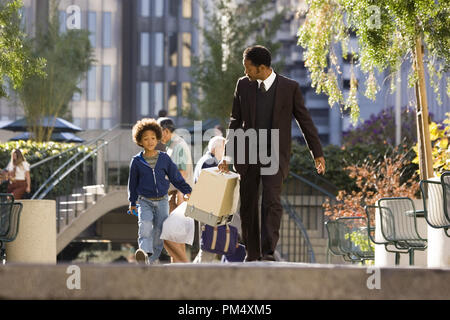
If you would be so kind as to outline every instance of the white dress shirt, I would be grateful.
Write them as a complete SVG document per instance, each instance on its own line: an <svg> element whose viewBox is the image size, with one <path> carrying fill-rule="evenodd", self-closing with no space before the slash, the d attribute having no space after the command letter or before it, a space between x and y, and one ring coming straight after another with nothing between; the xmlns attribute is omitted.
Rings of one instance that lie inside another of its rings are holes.
<svg viewBox="0 0 450 320"><path fill-rule="evenodd" d="M268 78L267 77L264 81L262 80L257 79L258 85L258 89L260 86L261 82L264 82L265 89L267 92L273 83L274 83L276 76L276 75L272 68L271 73Z"/></svg>

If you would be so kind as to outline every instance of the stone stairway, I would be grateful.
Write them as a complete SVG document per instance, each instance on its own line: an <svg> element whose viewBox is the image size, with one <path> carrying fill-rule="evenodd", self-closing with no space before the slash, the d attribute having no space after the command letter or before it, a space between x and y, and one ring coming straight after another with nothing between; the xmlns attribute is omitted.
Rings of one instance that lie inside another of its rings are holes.
<svg viewBox="0 0 450 320"><path fill-rule="evenodd" d="M71 194L67 195L68 196L57 197L56 201L57 203L57 230L59 234L66 228L81 214L90 206L95 204L98 199L106 194L105 191L104 185L93 185L91 186L84 186L81 188L77 188L73 190Z"/></svg>

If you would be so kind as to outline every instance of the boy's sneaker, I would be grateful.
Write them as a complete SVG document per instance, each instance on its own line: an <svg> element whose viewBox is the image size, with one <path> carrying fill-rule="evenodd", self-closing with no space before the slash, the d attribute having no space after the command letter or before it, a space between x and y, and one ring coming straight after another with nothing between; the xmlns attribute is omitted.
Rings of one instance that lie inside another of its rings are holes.
<svg viewBox="0 0 450 320"><path fill-rule="evenodd" d="M138 249L135 253L136 262L139 264L148 264L148 256L146 252L141 249Z"/></svg>

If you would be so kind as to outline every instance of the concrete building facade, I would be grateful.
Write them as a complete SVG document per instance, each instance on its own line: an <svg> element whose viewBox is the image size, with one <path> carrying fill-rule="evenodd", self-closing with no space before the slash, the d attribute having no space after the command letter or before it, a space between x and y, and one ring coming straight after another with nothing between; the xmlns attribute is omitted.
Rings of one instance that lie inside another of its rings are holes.
<svg viewBox="0 0 450 320"><path fill-rule="evenodd" d="M72 110L73 123L84 129L108 129L120 122L122 64L122 39L121 35L122 21L122 0L99 0L95 1L83 0L61 0L56 2L60 25L60 32L66 32L68 28L79 28L89 30L90 34L89 38L94 51L94 63L79 84L82 94L76 93L68 105ZM22 17L22 24L27 34L33 36L38 28L44 24L49 14L52 2L48 0L23 0ZM18 97L11 91L11 99L0 99L0 121L4 123L12 121L22 117L23 113Z"/></svg>
<svg viewBox="0 0 450 320"><path fill-rule="evenodd" d="M173 117L178 122L182 116L182 112L190 107L188 99L188 92L191 86L191 77L189 73L191 65L191 57L198 54L198 30L196 25L199 18L199 2L194 0L132 0L123 2L123 26L122 30L123 48L122 60L123 64L122 101L122 123L133 123L138 119L145 117L157 117L159 111L164 109L168 112L168 116Z"/></svg>

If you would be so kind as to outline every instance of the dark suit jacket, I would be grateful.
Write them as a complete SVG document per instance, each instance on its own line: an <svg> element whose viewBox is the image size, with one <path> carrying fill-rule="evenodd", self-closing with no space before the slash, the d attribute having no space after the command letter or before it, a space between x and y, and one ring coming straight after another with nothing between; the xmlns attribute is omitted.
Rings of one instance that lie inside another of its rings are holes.
<svg viewBox="0 0 450 320"><path fill-rule="evenodd" d="M317 130L305 105L299 84L295 81L277 74L277 85L275 95L275 104L273 109L272 122L272 129L279 129L279 165L284 177L288 176L291 147L291 132L292 116L296 119L303 133L306 143L312 154L313 158L323 156L323 153ZM251 128L256 129L256 105L257 81L250 81L247 77L243 77L238 80L234 95L233 106L229 125L229 129L236 129L241 128L245 131ZM248 167L248 164L239 164L235 163L234 166L239 174L244 175Z"/></svg>

